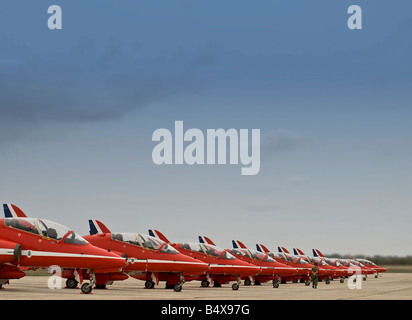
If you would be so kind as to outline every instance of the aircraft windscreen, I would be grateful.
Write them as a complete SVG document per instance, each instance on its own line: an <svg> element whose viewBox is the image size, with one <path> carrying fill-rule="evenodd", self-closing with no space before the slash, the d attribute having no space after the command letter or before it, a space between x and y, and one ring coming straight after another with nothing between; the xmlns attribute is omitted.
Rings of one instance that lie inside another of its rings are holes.
<svg viewBox="0 0 412 320"><path fill-rule="evenodd" d="M58 240L60 240L70 231L72 231L70 229L62 225L58 224L57 223L45 220L37 219L39 227L43 235L50 238Z"/></svg>
<svg viewBox="0 0 412 320"><path fill-rule="evenodd" d="M184 249L192 251L201 253L205 253L203 248L202 247L200 243L181 243L180 246Z"/></svg>
<svg viewBox="0 0 412 320"><path fill-rule="evenodd" d="M186 249L192 251L198 252L209 255L210 256L216 257L220 257L222 254L226 256L224 258L222 255L222 258L226 259L235 259L234 257L232 258L230 254L229 255L225 255L225 251L222 249L213 245L201 243L181 243L180 246L184 249Z"/></svg>
<svg viewBox="0 0 412 320"><path fill-rule="evenodd" d="M250 253L253 259L255 259L267 262L275 262L275 260L263 253L255 250L249 250Z"/></svg>
<svg viewBox="0 0 412 320"><path fill-rule="evenodd" d="M205 253L212 256L217 257L218 257L223 253L223 249L221 249L215 246L207 244L202 244L205 249Z"/></svg>
<svg viewBox="0 0 412 320"><path fill-rule="evenodd" d="M35 234L40 234L38 229L35 225L35 219L31 218L8 218L4 219L4 225L8 227L11 227L17 229Z"/></svg>
<svg viewBox="0 0 412 320"><path fill-rule="evenodd" d="M246 257L250 257L250 256L247 251L246 251L242 249L232 249L228 251L230 252L230 253L234 255L244 256Z"/></svg>
<svg viewBox="0 0 412 320"><path fill-rule="evenodd" d="M132 233L112 233L111 236L113 240L124 242L141 247L152 250L157 251L161 248L161 252L166 253L171 253L175 254L179 252L175 250L175 249L168 245L163 241L148 235Z"/></svg>
<svg viewBox="0 0 412 320"><path fill-rule="evenodd" d="M135 233L112 233L111 236L112 239L115 240L119 241L124 242L135 245L140 246L139 242L137 241L137 237Z"/></svg>
<svg viewBox="0 0 412 320"><path fill-rule="evenodd" d="M147 235L139 234L138 233L138 238L141 243L141 245L145 248L158 251L160 248L164 243L163 241L157 239Z"/></svg>
<svg viewBox="0 0 412 320"><path fill-rule="evenodd" d="M171 246L167 244L165 244L165 245L160 251L160 252L165 253L175 254L179 253L178 251Z"/></svg>
<svg viewBox="0 0 412 320"><path fill-rule="evenodd" d="M226 251L224 251L221 257L223 259L234 260L236 259L233 255Z"/></svg>
<svg viewBox="0 0 412 320"><path fill-rule="evenodd" d="M289 256L283 253L279 253L279 257L283 260L287 261L288 262L293 262L293 259Z"/></svg>
<svg viewBox="0 0 412 320"><path fill-rule="evenodd" d="M71 229L58 223L42 219L32 218L6 218L4 221L5 226L7 226L31 233L40 235L49 238L57 240L61 240Z"/></svg>
<svg viewBox="0 0 412 320"><path fill-rule="evenodd" d="M77 234L73 231L70 235L68 235L66 239L65 238L64 243L72 244L85 245L88 243L84 238Z"/></svg>

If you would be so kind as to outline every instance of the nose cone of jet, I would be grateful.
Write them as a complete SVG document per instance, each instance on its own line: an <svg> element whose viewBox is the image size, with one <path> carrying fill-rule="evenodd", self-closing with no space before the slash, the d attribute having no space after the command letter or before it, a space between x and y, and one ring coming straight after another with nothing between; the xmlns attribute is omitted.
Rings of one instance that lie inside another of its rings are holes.
<svg viewBox="0 0 412 320"><path fill-rule="evenodd" d="M92 263L91 269L120 269L125 267L127 263L126 264L126 259L118 255L103 249L90 245L90 250L89 259L91 265Z"/></svg>

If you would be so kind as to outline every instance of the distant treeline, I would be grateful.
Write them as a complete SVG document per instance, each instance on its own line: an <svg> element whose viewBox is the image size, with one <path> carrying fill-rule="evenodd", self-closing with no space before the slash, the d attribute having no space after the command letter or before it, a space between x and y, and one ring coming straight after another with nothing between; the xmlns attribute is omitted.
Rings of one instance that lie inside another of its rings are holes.
<svg viewBox="0 0 412 320"><path fill-rule="evenodd" d="M412 256L405 256L401 257L397 256L386 256L376 255L372 256L360 255L346 255L332 254L328 254L324 256L330 257L343 258L341 259L350 258L361 258L366 259L372 261L378 265L392 265L407 266L412 265Z"/></svg>

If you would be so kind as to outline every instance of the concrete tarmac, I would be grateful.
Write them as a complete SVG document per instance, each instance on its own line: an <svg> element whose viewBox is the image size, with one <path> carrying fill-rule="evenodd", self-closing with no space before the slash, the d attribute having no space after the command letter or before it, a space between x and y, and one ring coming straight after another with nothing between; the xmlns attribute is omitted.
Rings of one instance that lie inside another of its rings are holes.
<svg viewBox="0 0 412 320"><path fill-rule="evenodd" d="M270 282L257 286L246 286L242 283L237 291L232 290L231 283L218 288L212 287L202 288L197 281L185 283L181 292L175 292L170 289L165 289L165 283L161 282L153 289L144 289L144 282L131 278L124 281L118 281L104 289L93 289L91 294L82 294L80 288L74 289L48 289L49 276L27 276L18 280L13 280L0 291L0 300L132 300L338 300L342 299L355 300L408 300L412 299L412 273L387 273L378 278L370 277L365 281L361 281L361 288L349 289L347 278L343 284L336 279L329 284L320 281L317 290L300 283L293 283L281 284L278 288L274 288ZM65 278L61 285L65 287Z"/></svg>

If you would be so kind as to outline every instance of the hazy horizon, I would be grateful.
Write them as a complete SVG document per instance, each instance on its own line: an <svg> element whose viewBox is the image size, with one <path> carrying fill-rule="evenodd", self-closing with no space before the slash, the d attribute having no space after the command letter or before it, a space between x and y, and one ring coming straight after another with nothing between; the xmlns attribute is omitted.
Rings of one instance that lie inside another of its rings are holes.
<svg viewBox="0 0 412 320"><path fill-rule="evenodd" d="M60 222L83 234L88 234L88 219L98 219L117 232L147 233L147 229L159 229L173 242L196 241L199 235L209 236L220 247L231 248L231 240L240 240L253 250L258 242L275 251L278 246L297 247L311 255L312 247L329 253L404 256L411 254L412 199L411 57L412 3L402 0L389 4L385 1L356 1L363 11L363 30L349 30L347 26L349 1L283 2L220 1L196 2L186 0L146 2L126 0L121 3L91 0L52 3L62 6L63 30L48 30L47 25L49 1L24 1L0 3L0 171L1 175L0 198L3 203L14 203L30 215ZM253 176L241 176L241 165L155 165L152 159L152 133L161 127L173 130L175 121L184 121L184 129L261 129L260 172Z"/></svg>

